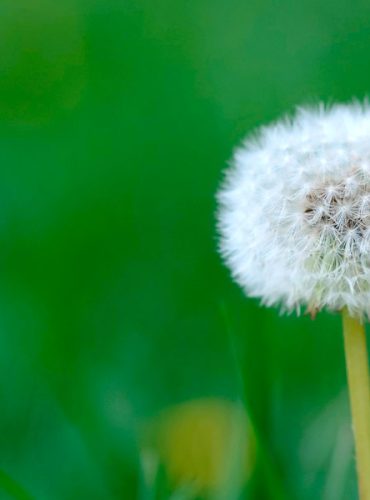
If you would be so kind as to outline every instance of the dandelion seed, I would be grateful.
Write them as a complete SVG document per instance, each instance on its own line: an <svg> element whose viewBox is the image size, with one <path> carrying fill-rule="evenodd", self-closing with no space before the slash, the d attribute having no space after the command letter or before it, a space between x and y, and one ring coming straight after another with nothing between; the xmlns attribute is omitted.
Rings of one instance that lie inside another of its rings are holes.
<svg viewBox="0 0 370 500"><path fill-rule="evenodd" d="M348 307L350 314L359 317L370 316L370 259L364 257L370 255L370 111L369 105L351 104L298 110L293 119L280 121L270 126L261 128L253 138L247 139L237 151L218 197L220 204L218 217L221 236L221 251L235 278L249 296L260 297L265 304L280 304L284 310L291 311L305 308L339 310ZM359 272L361 276L361 287L353 287ZM336 256L329 263L325 257L329 253Z"/></svg>

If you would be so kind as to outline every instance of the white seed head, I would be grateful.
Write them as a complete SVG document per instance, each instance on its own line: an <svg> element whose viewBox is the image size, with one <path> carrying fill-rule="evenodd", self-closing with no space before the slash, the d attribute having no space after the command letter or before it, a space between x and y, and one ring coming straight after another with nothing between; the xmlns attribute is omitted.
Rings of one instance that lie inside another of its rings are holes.
<svg viewBox="0 0 370 500"><path fill-rule="evenodd" d="M266 305L280 304L284 310L300 310L302 305L312 312L326 308L337 311L346 306L352 315L370 317L370 105L353 103L349 105L335 105L327 109L323 106L299 109L292 119L284 119L259 130L252 138L248 138L236 152L218 196L220 205L218 217L221 240L221 251L235 278L249 296L260 297Z"/></svg>

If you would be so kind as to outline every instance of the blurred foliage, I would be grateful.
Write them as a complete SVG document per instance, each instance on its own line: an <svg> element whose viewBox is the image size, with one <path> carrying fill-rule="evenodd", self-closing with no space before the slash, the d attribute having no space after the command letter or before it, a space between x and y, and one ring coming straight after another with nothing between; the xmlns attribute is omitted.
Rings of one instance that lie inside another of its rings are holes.
<svg viewBox="0 0 370 500"><path fill-rule="evenodd" d="M243 400L253 427L259 451L249 480L240 498L353 500L357 498L339 318L322 313L316 319L284 317L247 299L231 281L216 252L214 195L232 150L245 133L304 102L344 100L363 97L370 89L369 52L369 2L268 0L200 0L193 2L158 0L0 0L0 255L1 263L0 298L0 498L34 498L38 500L151 499L157 495L146 488L140 430L162 410L196 398L217 398L232 402ZM159 485L162 498L169 498L169 490Z"/></svg>

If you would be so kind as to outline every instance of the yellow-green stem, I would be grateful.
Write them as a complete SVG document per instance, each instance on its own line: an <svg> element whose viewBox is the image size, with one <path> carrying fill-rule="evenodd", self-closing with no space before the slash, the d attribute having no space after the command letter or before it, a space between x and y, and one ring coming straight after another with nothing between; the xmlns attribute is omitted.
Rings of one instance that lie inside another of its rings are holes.
<svg viewBox="0 0 370 500"><path fill-rule="evenodd" d="M368 360L364 325L354 318L350 316L347 310L343 310L343 322L345 353L352 418L352 423L355 445L357 470L359 487L360 500L370 500L370 390Z"/></svg>

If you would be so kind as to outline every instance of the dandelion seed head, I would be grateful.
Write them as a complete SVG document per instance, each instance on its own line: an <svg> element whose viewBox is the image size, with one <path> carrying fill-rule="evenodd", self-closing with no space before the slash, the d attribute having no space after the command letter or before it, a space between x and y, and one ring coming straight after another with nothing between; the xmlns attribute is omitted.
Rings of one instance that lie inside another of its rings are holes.
<svg viewBox="0 0 370 500"><path fill-rule="evenodd" d="M302 306L315 311L325 308L337 310L347 307L353 315L370 317L370 108L369 104L354 104L299 109L292 119L284 119L261 129L251 138L247 138L236 152L218 196L220 206L218 216L221 252L235 279L249 296L260 297L266 305L281 305L285 311L300 310Z"/></svg>

